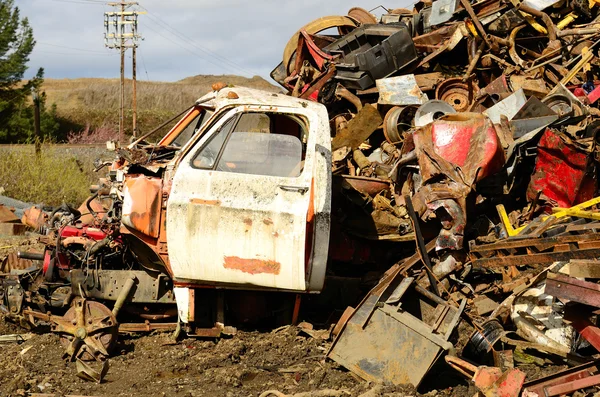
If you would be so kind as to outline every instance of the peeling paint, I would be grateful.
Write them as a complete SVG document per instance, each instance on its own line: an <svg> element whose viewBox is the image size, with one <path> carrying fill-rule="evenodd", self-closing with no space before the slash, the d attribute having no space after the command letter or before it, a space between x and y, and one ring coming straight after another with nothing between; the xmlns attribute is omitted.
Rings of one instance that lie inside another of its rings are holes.
<svg viewBox="0 0 600 397"><path fill-rule="evenodd" d="M223 267L227 269L239 270L245 273L254 274L262 274L264 273L278 275L281 269L281 264L278 262L270 260L252 259L245 259L233 256L225 256Z"/></svg>
<svg viewBox="0 0 600 397"><path fill-rule="evenodd" d="M191 200L190 198L190 203L194 204L205 205L219 206L221 205L221 201L217 200L205 200L196 198L192 198Z"/></svg>

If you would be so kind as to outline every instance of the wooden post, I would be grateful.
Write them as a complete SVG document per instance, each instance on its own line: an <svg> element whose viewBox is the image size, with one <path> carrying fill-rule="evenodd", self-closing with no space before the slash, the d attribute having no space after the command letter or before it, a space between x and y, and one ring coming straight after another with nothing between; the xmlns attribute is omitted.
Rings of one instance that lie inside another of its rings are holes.
<svg viewBox="0 0 600 397"><path fill-rule="evenodd" d="M125 50L125 41L124 36L125 30L124 25L125 18L124 14L125 10L125 3L121 1L121 23L119 27L120 37L120 59L121 63L120 70L120 110L119 133L119 142L121 144L124 133L124 109L125 95L124 88Z"/></svg>
<svg viewBox="0 0 600 397"><path fill-rule="evenodd" d="M132 49L132 82L133 86L132 109L132 130L133 138L137 138L137 81L136 74L137 76L136 70L137 66L136 61L136 45L134 42Z"/></svg>
<svg viewBox="0 0 600 397"><path fill-rule="evenodd" d="M40 113L40 99L37 91L34 89L32 93L34 108L34 122L35 144L35 151L36 157L40 158L41 152L41 136Z"/></svg>

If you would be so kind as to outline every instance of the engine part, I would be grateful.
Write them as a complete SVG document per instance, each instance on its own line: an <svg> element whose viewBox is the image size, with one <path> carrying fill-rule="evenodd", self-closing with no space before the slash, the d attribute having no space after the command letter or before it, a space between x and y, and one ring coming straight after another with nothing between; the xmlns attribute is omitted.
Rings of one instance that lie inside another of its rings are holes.
<svg viewBox="0 0 600 397"><path fill-rule="evenodd" d="M458 112L467 112L473 100L473 93L480 89L476 86L469 88L469 83L464 83L461 78L451 78L453 79L448 79L437 86L436 93L436 99L441 100L449 104Z"/></svg>
<svg viewBox="0 0 600 397"><path fill-rule="evenodd" d="M108 357L116 342L118 330L118 324L110 309L99 302L78 298L73 301L72 306L63 317L57 316L50 316L51 327L53 331L60 334L61 343L65 349L65 354L72 360L78 358L85 361L101 359Z"/></svg>
<svg viewBox="0 0 600 397"><path fill-rule="evenodd" d="M415 119L414 117L416 127L422 127L426 125L431 123L437 119L443 116L448 114L452 114L456 113L456 109L446 102L441 100L430 100L418 108L415 114Z"/></svg>
<svg viewBox="0 0 600 397"><path fill-rule="evenodd" d="M394 107L388 111L384 119L383 128L384 135L388 143L395 145L402 145L404 138L402 133L412 128L412 121L415 117L416 112L418 108L415 106L408 106L406 107Z"/></svg>

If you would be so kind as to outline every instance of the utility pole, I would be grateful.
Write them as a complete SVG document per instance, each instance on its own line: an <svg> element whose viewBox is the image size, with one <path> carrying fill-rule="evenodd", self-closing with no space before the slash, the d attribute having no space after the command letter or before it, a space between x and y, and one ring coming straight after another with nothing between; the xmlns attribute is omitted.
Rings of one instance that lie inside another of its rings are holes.
<svg viewBox="0 0 600 397"><path fill-rule="evenodd" d="M105 12L104 16L105 34L105 46L108 48L120 49L120 79L120 108L119 131L119 141L121 141L124 135L125 119L125 54L127 49L131 47L133 54L133 99L132 103L133 111L133 137L137 137L137 111L136 48L141 37L138 33L138 25L137 21L138 15L146 13L135 10L131 11L127 9L140 4L137 2L131 2L121 1L107 4L118 9L119 11Z"/></svg>
<svg viewBox="0 0 600 397"><path fill-rule="evenodd" d="M34 121L35 143L35 153L37 158L39 158L41 154L41 137L40 114L40 101L39 94L35 88L32 91L32 96L34 107Z"/></svg>
<svg viewBox="0 0 600 397"><path fill-rule="evenodd" d="M133 138L137 138L137 75L136 52L136 48L135 44L132 49L132 86L133 90L132 103L132 130Z"/></svg>
<svg viewBox="0 0 600 397"><path fill-rule="evenodd" d="M125 94L124 90L125 76L125 46L124 48L125 41L124 37L125 31L125 21L124 16L125 8L125 4L121 1L121 16L119 28L120 38L120 43L119 47L120 51L120 108L119 131L119 142L122 142L122 138L124 134L124 110Z"/></svg>

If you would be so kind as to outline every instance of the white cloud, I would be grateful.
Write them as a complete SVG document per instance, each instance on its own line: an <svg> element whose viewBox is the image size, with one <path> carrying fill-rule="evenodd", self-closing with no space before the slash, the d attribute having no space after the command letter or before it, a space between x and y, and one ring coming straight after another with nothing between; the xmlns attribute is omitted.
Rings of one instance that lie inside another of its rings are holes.
<svg viewBox="0 0 600 397"><path fill-rule="evenodd" d="M151 80L174 81L196 74L259 74L267 79L270 72L280 61L285 44L300 27L314 19L328 15L344 15L353 6L342 0L307 0L301 1L249 0L140 0L139 4L148 10L150 14L140 16L140 33L145 37L139 48L138 75L140 79L146 77L145 68ZM103 13L113 8L93 0L16 0L16 5L20 7L22 15L28 17L38 44L31 56L29 76L34 74L38 67L44 67L48 78L99 77L119 77L119 57L117 51L104 49L103 32ZM362 0L357 6L369 9L380 5L382 0ZM395 0L390 8L406 7L411 1ZM131 66L129 57L126 62L129 75Z"/></svg>

